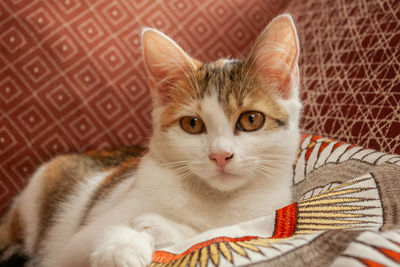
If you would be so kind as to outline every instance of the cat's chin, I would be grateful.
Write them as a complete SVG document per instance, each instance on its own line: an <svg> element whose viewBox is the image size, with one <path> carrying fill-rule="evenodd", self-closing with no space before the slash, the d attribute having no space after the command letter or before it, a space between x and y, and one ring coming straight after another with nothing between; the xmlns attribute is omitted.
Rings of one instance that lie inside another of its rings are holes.
<svg viewBox="0 0 400 267"><path fill-rule="evenodd" d="M233 191L238 189L244 186L248 182L247 178L240 175L224 172L220 172L214 176L210 177L207 179L207 183L212 187L220 191L226 192L229 191Z"/></svg>

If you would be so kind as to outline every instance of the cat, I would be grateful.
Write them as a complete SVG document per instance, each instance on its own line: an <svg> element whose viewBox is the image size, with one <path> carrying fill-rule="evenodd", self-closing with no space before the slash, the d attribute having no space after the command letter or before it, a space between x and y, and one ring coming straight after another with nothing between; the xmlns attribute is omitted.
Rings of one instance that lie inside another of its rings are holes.
<svg viewBox="0 0 400 267"><path fill-rule="evenodd" d="M235 224L267 215L290 203L292 168L299 140L299 120L301 105L298 94L299 82L299 71L298 67L299 47L296 29L290 15L284 14L273 19L260 35L246 58L238 60L221 59L211 63L204 63L192 58L170 38L155 29L147 28L142 31L143 56L153 103L153 132L148 148L129 147L113 151L90 151L86 153L61 155L44 164L35 172L28 185L15 200L9 212L3 219L0 233L2 245L19 244L26 255L38 266L48 267L111 266L147 266L151 261L153 251L189 238L207 230Z"/></svg>

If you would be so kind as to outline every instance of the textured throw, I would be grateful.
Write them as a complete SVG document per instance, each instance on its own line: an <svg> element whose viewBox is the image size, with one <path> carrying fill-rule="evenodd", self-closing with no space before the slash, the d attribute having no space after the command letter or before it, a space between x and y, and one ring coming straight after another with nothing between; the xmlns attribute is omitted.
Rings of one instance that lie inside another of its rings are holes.
<svg viewBox="0 0 400 267"><path fill-rule="evenodd" d="M310 133L314 133L390 153L400 154L400 67L400 0L395 0L305 0L301 1L290 1L289 11L293 14L299 34L301 51L299 64L301 87L300 93L303 106L302 130Z"/></svg>
<svg viewBox="0 0 400 267"><path fill-rule="evenodd" d="M300 145L298 161L294 168L293 185L295 203L276 211L275 215L266 216L256 220L229 227L210 231L184 243L154 253L152 266L245 266L251 265L264 266L400 266L400 156L386 154L318 136L305 135ZM271 233L271 225L275 225Z"/></svg>

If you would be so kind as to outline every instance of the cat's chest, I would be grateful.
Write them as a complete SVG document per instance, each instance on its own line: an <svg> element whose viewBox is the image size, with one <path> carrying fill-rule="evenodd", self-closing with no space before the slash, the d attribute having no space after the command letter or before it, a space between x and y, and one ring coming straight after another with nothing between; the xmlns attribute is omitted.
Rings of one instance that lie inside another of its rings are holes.
<svg viewBox="0 0 400 267"><path fill-rule="evenodd" d="M178 218L184 221L188 224L196 227L201 231L230 225L234 224L257 217L257 213L256 208L248 205L241 197L237 196L238 197L227 200L220 201L209 200L211 201L204 201L200 199L193 198L185 203L181 203L182 207L178 210L176 210L176 214L180 214Z"/></svg>
<svg viewBox="0 0 400 267"><path fill-rule="evenodd" d="M163 216L179 223L186 224L199 231L204 231L209 229L231 225L263 216L269 215L277 208L290 202L290 192L289 187L285 187L281 191L259 183L242 191L228 194L211 189L194 182L186 183L176 178L176 174L170 172L166 172L164 169L155 167L153 163L144 161L144 168L139 171L135 191L138 201L133 201L137 204L138 213L145 213L150 210ZM262 191L260 188L266 188Z"/></svg>
<svg viewBox="0 0 400 267"><path fill-rule="evenodd" d="M196 194L177 184L175 187L164 187L162 192L153 197L153 208L158 206L157 212L168 218L180 223L188 225L201 232L206 230L230 225L259 217L261 214L261 207L250 202L247 196L240 194L228 197L224 196L218 197L218 195L210 195L206 193L202 194Z"/></svg>

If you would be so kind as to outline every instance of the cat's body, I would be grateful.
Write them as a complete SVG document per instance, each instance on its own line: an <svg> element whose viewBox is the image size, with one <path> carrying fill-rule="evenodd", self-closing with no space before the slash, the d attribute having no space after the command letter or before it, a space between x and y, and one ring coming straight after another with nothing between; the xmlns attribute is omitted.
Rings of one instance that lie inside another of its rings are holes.
<svg viewBox="0 0 400 267"><path fill-rule="evenodd" d="M149 263L153 249L173 244L209 229L230 225L267 215L290 202L291 169L296 153L299 138L298 121L300 105L298 98L298 46L296 33L291 17L284 15L274 20L260 36L248 58L242 61L221 60L208 64L203 64L189 57L171 40L159 32L149 29L143 32L144 61L149 75L154 106L153 115L153 134L148 151L136 148L127 149L114 152L91 152L81 155L67 155L58 157L37 170L27 187L16 200L2 227L5 242L21 243L26 254L40 266L143 266Z"/></svg>

